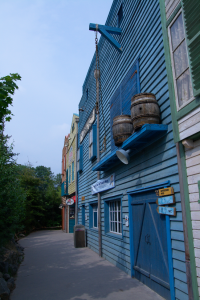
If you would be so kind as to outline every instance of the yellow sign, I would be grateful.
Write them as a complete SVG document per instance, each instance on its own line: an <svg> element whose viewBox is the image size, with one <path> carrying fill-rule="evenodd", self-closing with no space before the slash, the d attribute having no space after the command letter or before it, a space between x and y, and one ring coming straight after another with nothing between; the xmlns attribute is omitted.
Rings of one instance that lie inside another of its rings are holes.
<svg viewBox="0 0 200 300"><path fill-rule="evenodd" d="M82 199L83 202L85 200L85 196L82 196L81 200Z"/></svg>
<svg viewBox="0 0 200 300"><path fill-rule="evenodd" d="M170 188L165 188L157 190L156 191L156 195L159 196L164 196L173 195L174 194L174 190L173 187L168 187Z"/></svg>

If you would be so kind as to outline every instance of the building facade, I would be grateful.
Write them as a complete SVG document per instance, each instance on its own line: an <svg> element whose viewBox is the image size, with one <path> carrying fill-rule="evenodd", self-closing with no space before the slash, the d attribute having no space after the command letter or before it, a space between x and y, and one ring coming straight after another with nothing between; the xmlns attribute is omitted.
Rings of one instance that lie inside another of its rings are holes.
<svg viewBox="0 0 200 300"><path fill-rule="evenodd" d="M172 119L174 138L180 157L180 169L182 174L183 196L185 202L186 210L185 214L187 226L188 252L187 256L191 266L192 280L194 299L198 299L200 292L200 212L199 195L200 187L199 183L200 177L200 108L200 58L199 54L200 48L200 1L172 0L160 1L163 30L164 43L167 71L169 86L170 103L172 112ZM197 281L194 279L197 275Z"/></svg>
<svg viewBox="0 0 200 300"><path fill-rule="evenodd" d="M79 104L78 158L77 156L79 210L78 222L87 228L87 246L98 253L101 245L102 256L127 273L141 281L159 294L165 299L189 299L188 292L190 282L186 268L185 233L183 218L184 203L181 194L177 149L175 144L169 95L169 89L163 39L161 16L161 9L158 0L150 1L114 0L105 25L121 29L121 34L113 37L122 47L121 53L105 38L101 36L98 46L101 80L102 102L99 107L100 129L99 140L101 161L97 162L97 134L96 81L94 77L94 71L96 67L96 55L92 60L83 85L83 94ZM117 148L114 143L112 132L113 119L116 115L131 114L131 98L137 93L153 93L156 97L160 112L160 124L146 124L140 129L136 131L122 144L120 149L129 150L130 160L127 165L120 162L116 155ZM175 204L167 206L176 213L172 216L158 213L157 196L159 189L173 188L174 192ZM97 191L101 191L101 204L98 208ZM98 222L101 222L101 241L98 232ZM101 181L97 181L97 172L100 172ZM98 221L98 209L102 213ZM192 281L196 280L192 272Z"/></svg>
<svg viewBox="0 0 200 300"><path fill-rule="evenodd" d="M63 207L63 224L65 224L64 228L65 232L69 233L73 233L73 229L75 224L75 213L76 191L76 146L77 142L78 120L79 118L77 114L73 114L71 126L70 133L65 140L65 144L63 150L64 153L62 165L63 171L62 173L63 177L62 189L61 190L63 202L62 201Z"/></svg>

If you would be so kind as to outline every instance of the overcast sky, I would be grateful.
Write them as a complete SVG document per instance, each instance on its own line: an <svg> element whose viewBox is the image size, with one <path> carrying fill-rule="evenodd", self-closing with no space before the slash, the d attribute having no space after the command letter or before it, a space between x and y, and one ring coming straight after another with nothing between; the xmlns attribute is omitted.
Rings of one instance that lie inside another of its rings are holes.
<svg viewBox="0 0 200 300"><path fill-rule="evenodd" d="M105 24L111 5L113 0L6 0L0 0L0 9L1 47L0 54L0 77L13 73L19 73L23 79L18 84L19 88L14 95L13 107L11 109L14 115L10 123L6 123L6 133L12 136L11 141L14 141L14 152L19 153L17 162L24 165L29 161L33 166L42 165L50 167L55 174L61 173L61 155L65 137L69 132L73 113L78 113L78 106L82 93L82 86L95 49L94 32L89 31L89 23Z"/></svg>

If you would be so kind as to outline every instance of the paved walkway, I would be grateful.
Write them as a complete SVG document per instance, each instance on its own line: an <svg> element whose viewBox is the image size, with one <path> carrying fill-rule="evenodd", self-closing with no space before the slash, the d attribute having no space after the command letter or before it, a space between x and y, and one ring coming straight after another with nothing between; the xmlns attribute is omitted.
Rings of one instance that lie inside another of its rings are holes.
<svg viewBox="0 0 200 300"><path fill-rule="evenodd" d="M75 249L73 246L73 235L64 233L61 231L55 231L43 231L35 232L24 238L19 242L25 249L25 258L19 269L16 283L16 287L11 296L11 300L87 300L96 299L123 300L127 299L138 300L164 300L159 296L150 289L135 279L132 278L122 271L107 261L99 257L98 254L87 248L79 248Z"/></svg>

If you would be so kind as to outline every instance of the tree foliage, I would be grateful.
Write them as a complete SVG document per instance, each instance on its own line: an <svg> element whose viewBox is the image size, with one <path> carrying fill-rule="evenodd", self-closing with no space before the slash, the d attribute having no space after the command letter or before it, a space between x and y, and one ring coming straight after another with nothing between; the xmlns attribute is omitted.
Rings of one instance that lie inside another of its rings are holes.
<svg viewBox="0 0 200 300"><path fill-rule="evenodd" d="M16 161L16 155L13 151L13 145L8 146L9 137L4 134L4 130L5 122L11 120L12 113L10 107L13 101L12 97L15 91L18 87L16 81L21 79L20 75L16 73L0 78L0 244L2 244L11 238L14 234L24 230L28 232L36 228L40 228L45 227L61 225L61 213L58 207L60 203L60 174L54 176L50 168L40 166L33 168L30 164L26 165L18 165Z"/></svg>

